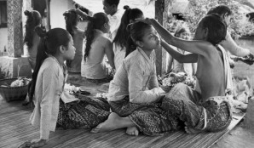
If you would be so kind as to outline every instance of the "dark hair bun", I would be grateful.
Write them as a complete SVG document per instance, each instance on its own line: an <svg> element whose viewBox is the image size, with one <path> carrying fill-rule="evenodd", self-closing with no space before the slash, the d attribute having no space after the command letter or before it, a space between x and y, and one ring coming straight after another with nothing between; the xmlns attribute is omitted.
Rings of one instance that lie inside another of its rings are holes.
<svg viewBox="0 0 254 148"><path fill-rule="evenodd" d="M68 15L69 17L69 11L65 11L63 14L63 16L67 17Z"/></svg>
<svg viewBox="0 0 254 148"><path fill-rule="evenodd" d="M32 14L31 13L29 10L25 10L24 13L27 17L28 16Z"/></svg>
<svg viewBox="0 0 254 148"><path fill-rule="evenodd" d="M131 8L127 5L126 4L123 8L126 10L129 10Z"/></svg>
<svg viewBox="0 0 254 148"><path fill-rule="evenodd" d="M36 26L35 31L38 35L39 37L43 38L47 35L45 34L47 33L45 28L43 27L37 27Z"/></svg>
<svg viewBox="0 0 254 148"><path fill-rule="evenodd" d="M94 18L90 16L87 16L87 20L91 22L95 21L94 20Z"/></svg>

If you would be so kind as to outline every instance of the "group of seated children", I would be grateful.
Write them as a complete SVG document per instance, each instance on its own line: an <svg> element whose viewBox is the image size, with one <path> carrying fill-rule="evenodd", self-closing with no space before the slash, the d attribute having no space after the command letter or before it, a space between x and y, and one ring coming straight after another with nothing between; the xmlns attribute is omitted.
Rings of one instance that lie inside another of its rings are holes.
<svg viewBox="0 0 254 148"><path fill-rule="evenodd" d="M121 20L120 26L116 33L112 43L105 35L110 29L110 19L103 13L97 13L90 17L84 14L79 10L74 12L70 11L65 16L67 21L70 15L76 15L75 12L83 16L90 21L84 36L86 40L85 55L82 57L85 74L83 75L89 79L105 79L104 67L101 63L104 55L107 55L109 63L113 68L117 68L115 75L110 83L107 99L99 98L92 99L79 94L79 92L73 92L74 95L81 100L68 103L62 101L67 74L68 69L64 63L70 61L69 65L75 64L75 51L81 50L82 31L78 30L75 25L71 26L67 25L67 31L63 29L57 28L52 29L47 32L39 28L35 30L41 38L36 59L36 63L32 78L32 82L29 88L29 93L35 105L34 110L30 119L33 125L39 126L40 132L40 138L37 140L26 142L19 147L39 147L45 145L49 138L50 132L58 128L70 129L79 128L91 129L93 133L103 132L125 128L128 135L138 135L141 133L148 135L156 135L185 128L187 133L210 132L219 131L227 128L232 119L229 101L226 95L226 90L231 88L230 84L232 80L227 54L221 43L227 41L228 37L227 26L219 15L213 14L209 14L200 21L195 32L193 40L190 40L184 37L188 31L184 29L180 29L174 36L164 28L154 19L145 19L141 10L125 7L125 12ZM182 83L178 84L173 87L161 86L158 83L155 65L155 53L161 46L175 59L181 63L197 63L198 66L195 74L197 78L197 85L195 90ZM108 0L104 0L104 11L108 12L107 8L110 7ZM74 38L78 38L79 42L73 42ZM75 17L76 22L79 17ZM80 58L80 54L76 56Z"/></svg>

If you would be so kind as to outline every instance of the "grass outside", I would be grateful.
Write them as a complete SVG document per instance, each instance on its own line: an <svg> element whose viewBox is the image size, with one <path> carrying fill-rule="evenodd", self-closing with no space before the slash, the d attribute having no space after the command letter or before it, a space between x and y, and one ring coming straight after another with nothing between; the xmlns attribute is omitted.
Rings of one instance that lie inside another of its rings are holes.
<svg viewBox="0 0 254 148"><path fill-rule="evenodd" d="M234 75L239 76L247 76L250 80L252 87L254 87L254 64L252 65L248 65L242 62L236 62L234 70ZM238 42L239 45L250 50L252 54L253 53L254 55L254 38L251 40L247 40Z"/></svg>

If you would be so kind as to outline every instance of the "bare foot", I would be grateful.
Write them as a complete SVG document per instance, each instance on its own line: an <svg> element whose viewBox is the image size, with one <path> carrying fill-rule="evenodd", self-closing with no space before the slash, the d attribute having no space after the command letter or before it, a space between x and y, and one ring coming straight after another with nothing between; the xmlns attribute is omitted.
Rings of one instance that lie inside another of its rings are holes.
<svg viewBox="0 0 254 148"><path fill-rule="evenodd" d="M185 126L185 131L189 134L197 134L202 132L202 131L189 127Z"/></svg>
<svg viewBox="0 0 254 148"><path fill-rule="evenodd" d="M134 127L128 127L126 131L127 134L133 136L138 136L139 134L139 132L136 126L132 126Z"/></svg>
<svg viewBox="0 0 254 148"><path fill-rule="evenodd" d="M122 125L120 123L119 125L119 121L121 117L120 116L113 112L109 115L109 116L107 120L99 124L98 126L91 130L92 133L96 133L110 131L115 130L121 128L120 126Z"/></svg>
<svg viewBox="0 0 254 148"><path fill-rule="evenodd" d="M41 147L45 145L46 145L46 140L42 139L34 139L36 140L28 141L19 146L18 148L36 148Z"/></svg>

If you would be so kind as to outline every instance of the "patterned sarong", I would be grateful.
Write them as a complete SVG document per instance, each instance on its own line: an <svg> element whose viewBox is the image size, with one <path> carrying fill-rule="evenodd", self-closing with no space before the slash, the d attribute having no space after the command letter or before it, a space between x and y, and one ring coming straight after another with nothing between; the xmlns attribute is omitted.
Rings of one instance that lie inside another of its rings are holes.
<svg viewBox="0 0 254 148"><path fill-rule="evenodd" d="M75 129L79 128L90 129L95 127L100 123L104 121L108 118L108 116L110 113L110 107L106 100L102 98L98 98L92 99L88 97L84 96L84 97L78 96L82 100L78 102L65 103L60 99L60 106L57 123L57 127L60 127L66 129Z"/></svg>
<svg viewBox="0 0 254 148"><path fill-rule="evenodd" d="M146 135L153 136L157 135L161 135L161 134L179 129L178 122L178 120L172 116L168 117L167 116L164 111L160 108L161 104L162 103L144 103L140 104L134 103L129 102L129 97L125 97L124 99L117 101L110 101L109 103L113 112L117 113L119 116L124 117L128 116L134 123L136 125L140 132L144 133Z"/></svg>
<svg viewBox="0 0 254 148"><path fill-rule="evenodd" d="M213 97L203 102L200 94L184 84L177 84L163 99L162 104L162 108L167 112L168 116L177 116L180 120L184 122L187 127L194 129L201 132L206 131L214 132L222 130L228 127L232 119L230 110L230 106L227 100L226 96Z"/></svg>

